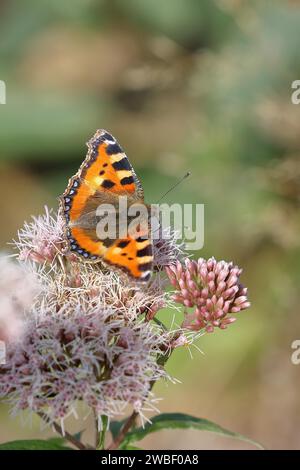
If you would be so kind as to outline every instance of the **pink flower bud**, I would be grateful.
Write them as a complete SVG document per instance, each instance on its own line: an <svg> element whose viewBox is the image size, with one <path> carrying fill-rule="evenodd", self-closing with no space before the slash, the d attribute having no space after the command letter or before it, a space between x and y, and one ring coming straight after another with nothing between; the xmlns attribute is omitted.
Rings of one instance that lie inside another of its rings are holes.
<svg viewBox="0 0 300 470"><path fill-rule="evenodd" d="M189 325L189 329L200 329L204 328L208 331L213 331L215 327L225 328L235 320L231 318L226 319L228 314L237 312L250 306L247 297L247 289L240 284L239 279L242 270L230 262L221 261L217 262L213 257L207 261L200 257L197 262L188 259L181 268L176 267L177 275L180 271L180 279L175 294L178 301L188 307L196 306L194 313L190 314L186 323Z"/></svg>
<svg viewBox="0 0 300 470"><path fill-rule="evenodd" d="M183 305L187 307L193 307L194 305L193 301L186 299L183 300Z"/></svg>
<svg viewBox="0 0 300 470"><path fill-rule="evenodd" d="M195 291L196 295L197 293L197 286L195 282L191 280L191 281L188 282L188 286L189 290L194 291Z"/></svg>
<svg viewBox="0 0 300 470"><path fill-rule="evenodd" d="M236 298L234 303L236 304L234 305L240 305L247 301L247 297L245 296L240 296Z"/></svg>
<svg viewBox="0 0 300 470"><path fill-rule="evenodd" d="M206 328L207 333L213 333L214 331L214 327L211 325L207 325Z"/></svg>
<svg viewBox="0 0 300 470"><path fill-rule="evenodd" d="M214 281L210 281L208 284L209 291L212 293L214 293L216 291L216 287Z"/></svg>

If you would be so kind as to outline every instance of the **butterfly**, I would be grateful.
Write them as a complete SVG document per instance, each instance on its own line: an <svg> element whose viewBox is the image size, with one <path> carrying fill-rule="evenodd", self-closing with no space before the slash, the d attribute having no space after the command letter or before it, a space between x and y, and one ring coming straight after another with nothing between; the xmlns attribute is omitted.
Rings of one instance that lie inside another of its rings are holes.
<svg viewBox="0 0 300 470"><path fill-rule="evenodd" d="M137 231L123 233L119 233L115 236L99 234L97 226L102 219L98 214L100 208L108 206L116 209L117 220L124 216L129 220L129 215L120 213L120 197L126 197L128 209L137 205L149 212L149 206L145 205L143 190L140 182L126 155L114 137L107 130L99 129L87 143L88 150L87 155L76 174L70 178L67 188L60 198L60 204L66 227L65 233L68 244L69 250L84 261L96 263L101 262L112 267L123 271L134 280L147 282L151 276L153 264L153 249L149 219L139 226Z"/></svg>

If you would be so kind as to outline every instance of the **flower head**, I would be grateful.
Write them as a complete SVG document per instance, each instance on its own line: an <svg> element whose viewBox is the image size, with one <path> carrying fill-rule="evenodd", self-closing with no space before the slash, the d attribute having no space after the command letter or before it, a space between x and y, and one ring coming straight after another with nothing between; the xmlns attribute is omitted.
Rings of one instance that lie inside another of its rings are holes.
<svg viewBox="0 0 300 470"><path fill-rule="evenodd" d="M165 337L157 333L149 323L128 324L124 318L118 316L116 311L97 307L85 311L78 309L69 314L61 312L45 311L42 316L37 309L26 325L22 340L8 343L6 364L1 367L0 396L5 397L12 406L15 413L24 409L40 412L46 412L50 420L63 419L73 412L78 401L83 401L99 415L105 415L110 418L124 410L127 405L131 405L136 411L141 411L147 400L152 381L167 375L165 371L157 365L156 360L166 341Z"/></svg>
<svg viewBox="0 0 300 470"><path fill-rule="evenodd" d="M45 208L45 214L37 217L32 217L33 221L29 223L25 222L24 226L18 233L18 239L14 242L19 252L19 260L25 260L30 259L40 263L47 262L51 263L59 252L63 249L64 245L64 222L62 216L53 214L51 212L46 206Z"/></svg>
<svg viewBox="0 0 300 470"><path fill-rule="evenodd" d="M215 327L224 329L236 319L231 315L239 312L249 307L250 303L247 298L247 289L242 286L239 280L242 270L231 262L219 261L218 263L213 257L206 261L201 257L196 261L187 259L184 265L179 262L175 265L167 267L167 272L171 283L176 289L173 299L187 308L194 308L193 313L186 313L183 327L197 331L205 328L207 332L213 332Z"/></svg>
<svg viewBox="0 0 300 470"><path fill-rule="evenodd" d="M154 237L153 245L154 259L154 266L156 270L159 270L171 265L172 265L185 256L184 242L179 243L179 234L175 231L168 227L162 228L161 226L158 230L158 236Z"/></svg>

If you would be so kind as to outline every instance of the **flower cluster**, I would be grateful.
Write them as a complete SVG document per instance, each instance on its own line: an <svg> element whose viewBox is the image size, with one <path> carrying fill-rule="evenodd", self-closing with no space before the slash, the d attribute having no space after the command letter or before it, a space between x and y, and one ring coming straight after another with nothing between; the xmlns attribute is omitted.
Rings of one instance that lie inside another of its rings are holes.
<svg viewBox="0 0 300 470"><path fill-rule="evenodd" d="M99 417L103 415L111 417L122 412L128 404L140 413L144 405L151 406L149 395L151 382L168 375L157 364L157 356L167 348L166 337L157 333L149 323L142 322L126 326L123 319L110 309L104 310L97 307L83 312L81 308L73 311L71 316L66 312L57 312L47 311L41 320L39 311L35 311L31 319L26 322L23 341L11 342L7 346L6 363L1 369L0 395L8 397L8 401L12 406L15 413L28 408L38 413L44 411L51 420L62 420L72 412L76 415L75 404L80 400L89 406Z"/></svg>
<svg viewBox="0 0 300 470"><path fill-rule="evenodd" d="M167 272L171 283L176 289L173 299L184 306L186 310L185 320L182 326L189 329L198 330L204 329L208 332L213 332L215 327L225 329L230 324L235 321L235 317L230 315L239 312L249 307L250 303L247 298L247 289L243 287L239 280L242 270L231 262L219 261L218 263L213 257L206 261L200 257L198 261L187 259L184 265L178 261L176 265L167 267ZM187 313L187 308L193 308L193 313Z"/></svg>
<svg viewBox="0 0 300 470"><path fill-rule="evenodd" d="M126 275L118 274L100 264L90 264L80 261L68 251L65 242L63 216L50 213L46 208L46 213L23 227L15 244L19 254L19 264L6 260L1 262L1 272L5 272L5 278L0 280L1 308L0 323L0 334L6 341L6 363L0 366L0 398L4 398L11 404L13 413L28 409L46 417L48 422L62 421L71 413L76 414L76 404L80 401L85 403L99 419L104 416L110 419L121 413L129 406L142 416L145 408L154 409L156 400L151 390L155 381L163 377L170 379L163 365L173 349L191 344L191 334L196 337L199 330L213 331L214 327L226 328L234 319L231 315L249 306L245 290L238 281L242 270L232 264L213 260L181 261L184 256L183 246L177 243L176 234L169 230L154 242L154 274L149 284L141 286L131 281ZM154 316L163 307L174 307L174 300L184 305L185 309L194 308L193 314L187 312L182 327L175 331L167 330ZM168 278L176 289L172 300L165 289ZM22 321L22 335L8 334L10 326L16 333L18 321Z"/></svg>

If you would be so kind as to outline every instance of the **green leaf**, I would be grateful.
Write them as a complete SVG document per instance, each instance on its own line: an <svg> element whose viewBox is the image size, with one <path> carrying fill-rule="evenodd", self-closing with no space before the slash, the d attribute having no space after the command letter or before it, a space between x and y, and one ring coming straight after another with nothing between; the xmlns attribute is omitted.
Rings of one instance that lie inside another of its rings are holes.
<svg viewBox="0 0 300 470"><path fill-rule="evenodd" d="M122 447L122 450L143 450L142 448L132 445L127 445L126 447Z"/></svg>
<svg viewBox="0 0 300 470"><path fill-rule="evenodd" d="M206 419L194 417L190 415L178 413L164 413L156 416L152 418L152 422L145 425L144 428L140 427L133 430L126 435L120 447L120 449L128 448L128 444L142 439L151 433L166 429L196 429L202 431L206 431L215 433L225 437L229 437L247 442L261 449L264 449L260 444L238 433L235 433L224 428Z"/></svg>
<svg viewBox="0 0 300 470"><path fill-rule="evenodd" d="M0 444L0 450L72 450L72 449L64 445L65 443L64 439L60 438L54 438L47 440L18 440Z"/></svg>

